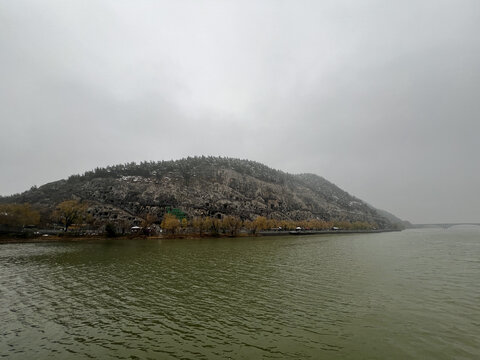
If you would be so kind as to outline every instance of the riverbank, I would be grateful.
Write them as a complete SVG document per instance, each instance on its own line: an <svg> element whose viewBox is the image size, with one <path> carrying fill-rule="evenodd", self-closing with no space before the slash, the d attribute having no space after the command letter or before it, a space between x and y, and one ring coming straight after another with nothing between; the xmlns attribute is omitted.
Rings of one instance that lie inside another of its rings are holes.
<svg viewBox="0 0 480 360"><path fill-rule="evenodd" d="M333 234L349 234L370 233L380 233L387 232L400 231L402 230L389 229L385 229L381 230L377 229L373 230L344 230L341 229L337 230L312 230L278 231L263 231L259 232L259 236L275 236L298 235L310 235Z"/></svg>
<svg viewBox="0 0 480 360"><path fill-rule="evenodd" d="M50 236L46 237L42 236L38 237L23 238L7 237L0 237L0 244L29 243L38 243L61 242L74 242L108 240L116 241L117 240L144 241L142 240L165 240L169 239L174 240L191 239L214 238L226 238L249 237L256 236L249 234L240 234L236 236L221 235L201 234L173 234L165 235L156 235L150 236L138 235L116 236L112 237L102 236Z"/></svg>
<svg viewBox="0 0 480 360"><path fill-rule="evenodd" d="M262 231L255 234L244 233L240 233L234 236L226 234L219 234L215 235L209 234L165 234L150 236L140 236L132 235L111 237L101 236L43 236L27 238L5 237L0 237L0 244L25 243L37 243L60 242L71 242L92 241L109 239L114 240L130 240L134 241L147 240L158 240L167 239L174 240L191 239L214 238L230 238L253 237L261 237L265 236L270 237L278 236L319 235L351 234L376 233L400 231L400 230L387 229L381 230L322 230L316 231L312 230L292 231Z"/></svg>

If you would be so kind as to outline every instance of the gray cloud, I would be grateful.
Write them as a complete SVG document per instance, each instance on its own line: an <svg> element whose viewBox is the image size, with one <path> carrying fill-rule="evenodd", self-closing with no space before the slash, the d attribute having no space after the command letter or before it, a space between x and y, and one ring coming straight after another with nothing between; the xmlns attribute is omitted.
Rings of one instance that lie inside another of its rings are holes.
<svg viewBox="0 0 480 360"><path fill-rule="evenodd" d="M480 6L477 1L407 1L394 3L381 1L201 1L114 1L76 2L50 1L39 3L18 0L0 2L0 168L0 194L6 195L100 166L132 161L174 159L192 155L219 155L253 159L284 171L317 173L364 200L414 222L479 221L480 209L478 153L480 73Z"/></svg>

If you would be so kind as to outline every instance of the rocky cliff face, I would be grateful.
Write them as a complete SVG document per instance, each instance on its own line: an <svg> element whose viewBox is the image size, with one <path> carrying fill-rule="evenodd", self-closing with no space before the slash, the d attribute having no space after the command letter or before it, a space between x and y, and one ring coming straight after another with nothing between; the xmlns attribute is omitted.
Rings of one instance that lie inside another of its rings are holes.
<svg viewBox="0 0 480 360"><path fill-rule="evenodd" d="M133 163L108 167L73 176L68 179L50 183L14 196L1 198L0 202L28 202L46 208L52 208L58 203L67 199L76 198L88 201L90 213L97 219L108 221L123 221L138 222L149 214L161 219L168 207L181 209L189 216L203 215L210 216L236 215L244 219L252 219L259 215L277 219L300 220L314 219L360 221L375 222L379 227L386 228L392 226L391 221L364 202L350 195L325 179L313 174L294 175L275 170L253 161L225 158L206 157L197 157L173 161L153 162L137 164Z"/></svg>

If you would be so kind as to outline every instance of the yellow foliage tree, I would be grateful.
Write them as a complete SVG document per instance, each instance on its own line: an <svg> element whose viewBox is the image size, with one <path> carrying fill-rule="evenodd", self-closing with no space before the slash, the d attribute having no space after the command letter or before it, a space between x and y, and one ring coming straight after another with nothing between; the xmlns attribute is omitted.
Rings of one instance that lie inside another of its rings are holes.
<svg viewBox="0 0 480 360"><path fill-rule="evenodd" d="M348 221L345 220L341 221L335 221L333 222L333 226L338 228L340 229L347 230L351 229L352 224Z"/></svg>
<svg viewBox="0 0 480 360"><path fill-rule="evenodd" d="M212 234L217 235L219 234L222 223L222 222L220 219L216 218L211 218L211 230Z"/></svg>
<svg viewBox="0 0 480 360"><path fill-rule="evenodd" d="M205 217L203 220L203 228L206 232L211 231L212 227L212 218L208 217Z"/></svg>
<svg viewBox="0 0 480 360"><path fill-rule="evenodd" d="M32 209L31 205L27 203L22 204L8 204L0 205L0 224L11 226L15 226L19 227L29 225L37 225L40 221L40 213L36 210Z"/></svg>
<svg viewBox="0 0 480 360"><path fill-rule="evenodd" d="M245 221L244 225L252 234L256 234L259 231L266 229L268 225L267 219L266 218L262 216L258 216L255 220L251 221L249 220Z"/></svg>
<svg viewBox="0 0 480 360"><path fill-rule="evenodd" d="M176 231L180 226L180 222L175 215L166 213L164 216L161 224L161 228L167 232L171 232L173 235Z"/></svg>
<svg viewBox="0 0 480 360"><path fill-rule="evenodd" d="M57 205L52 217L64 225L65 233L71 225L76 223L84 218L86 214L87 205L77 200L67 200Z"/></svg>
<svg viewBox="0 0 480 360"><path fill-rule="evenodd" d="M201 217L197 216L192 219L192 227L196 230L197 230L199 234L202 234L204 230L204 225L203 227L204 219Z"/></svg>
<svg viewBox="0 0 480 360"><path fill-rule="evenodd" d="M268 225L267 220L264 216L259 216L253 221L254 227L254 231L256 232L261 231L266 229Z"/></svg>
<svg viewBox="0 0 480 360"><path fill-rule="evenodd" d="M242 223L241 219L235 216L225 216L222 220L222 228L226 231L232 236L236 235L240 229L242 225Z"/></svg>
<svg viewBox="0 0 480 360"><path fill-rule="evenodd" d="M279 221L278 221L274 219L268 219L267 222L267 228L270 229L277 229L279 226Z"/></svg>

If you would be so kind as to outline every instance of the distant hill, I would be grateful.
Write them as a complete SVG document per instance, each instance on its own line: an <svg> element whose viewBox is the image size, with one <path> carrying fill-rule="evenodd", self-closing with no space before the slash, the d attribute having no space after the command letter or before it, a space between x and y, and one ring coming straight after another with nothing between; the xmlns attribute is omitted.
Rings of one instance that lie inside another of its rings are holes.
<svg viewBox="0 0 480 360"><path fill-rule="evenodd" d="M236 215L243 219L252 219L259 215L282 220L303 220L314 219L329 220L365 221L377 224L379 228L391 228L396 221L394 217L378 211L361 200L352 196L324 178L313 174L304 174L294 175L273 169L254 161L227 158L202 156L173 161L131 163L100 168L41 186L12 196L0 198L0 203L15 202L27 202L42 209L52 209L61 201L73 198L88 201L90 214L96 219L108 221L138 221L150 214L160 219L169 208L179 208L189 216L211 216Z"/></svg>
<svg viewBox="0 0 480 360"><path fill-rule="evenodd" d="M379 214L380 215L387 218L391 223L397 225L395 226L400 226L403 228L411 228L414 226L409 221L403 220L385 210L380 209L376 209Z"/></svg>

